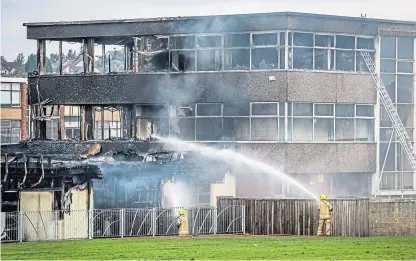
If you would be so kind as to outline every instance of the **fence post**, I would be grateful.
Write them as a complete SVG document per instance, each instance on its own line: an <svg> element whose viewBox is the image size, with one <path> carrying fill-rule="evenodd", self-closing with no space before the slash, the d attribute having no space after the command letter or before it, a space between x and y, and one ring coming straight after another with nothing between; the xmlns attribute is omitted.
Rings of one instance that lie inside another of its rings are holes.
<svg viewBox="0 0 416 261"><path fill-rule="evenodd" d="M245 205L240 206L242 207L242 233L245 234Z"/></svg>
<svg viewBox="0 0 416 261"><path fill-rule="evenodd" d="M54 236L55 240L58 240L59 238L59 211L55 210L54 213L54 217L55 229L54 234L55 234Z"/></svg>
<svg viewBox="0 0 416 261"><path fill-rule="evenodd" d="M217 212L217 207L214 207L213 210L213 234L217 234L217 217L218 219Z"/></svg>
<svg viewBox="0 0 416 261"><path fill-rule="evenodd" d="M120 222L120 235L122 239L124 236L124 217L125 209L123 208L121 209L120 210L120 218L119 216Z"/></svg>
<svg viewBox="0 0 416 261"><path fill-rule="evenodd" d="M93 210L89 209L88 212L88 239L92 239L93 237Z"/></svg>
<svg viewBox="0 0 416 261"><path fill-rule="evenodd" d="M152 236L155 236L156 234L156 208L153 208L152 211Z"/></svg>
<svg viewBox="0 0 416 261"><path fill-rule="evenodd" d="M18 236L19 242L22 242L23 240L23 213L21 212L19 212L18 219Z"/></svg>

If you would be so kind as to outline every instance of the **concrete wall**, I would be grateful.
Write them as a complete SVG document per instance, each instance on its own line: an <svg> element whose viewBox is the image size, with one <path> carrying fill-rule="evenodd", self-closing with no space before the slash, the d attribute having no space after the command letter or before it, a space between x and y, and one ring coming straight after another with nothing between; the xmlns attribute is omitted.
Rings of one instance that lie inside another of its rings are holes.
<svg viewBox="0 0 416 261"><path fill-rule="evenodd" d="M235 176L227 172L224 176L224 181L221 183L210 184L210 206L215 207L217 206L217 197L222 196L236 197L236 180Z"/></svg>
<svg viewBox="0 0 416 261"><path fill-rule="evenodd" d="M382 200L370 202L369 209L370 236L416 236L416 200L395 199L397 200Z"/></svg>

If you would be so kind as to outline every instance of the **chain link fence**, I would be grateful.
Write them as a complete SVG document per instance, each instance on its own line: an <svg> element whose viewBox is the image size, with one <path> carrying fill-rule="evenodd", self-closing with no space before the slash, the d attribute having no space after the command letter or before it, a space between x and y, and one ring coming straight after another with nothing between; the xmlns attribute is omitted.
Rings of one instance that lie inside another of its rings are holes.
<svg viewBox="0 0 416 261"><path fill-rule="evenodd" d="M98 209L92 210L48 211L14 212L1 212L1 242L45 241L50 240L75 239L110 238L125 237L178 235L178 230L176 222L180 208L150 208L128 209L122 209ZM188 219L188 230L191 235L228 234L245 233L245 206L228 206L223 208L205 207L199 207L186 209L186 215Z"/></svg>

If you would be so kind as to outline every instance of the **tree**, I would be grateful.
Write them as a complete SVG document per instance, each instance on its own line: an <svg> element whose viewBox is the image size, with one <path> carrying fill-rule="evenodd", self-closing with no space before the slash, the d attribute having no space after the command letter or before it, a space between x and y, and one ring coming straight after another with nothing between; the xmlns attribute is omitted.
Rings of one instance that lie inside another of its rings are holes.
<svg viewBox="0 0 416 261"><path fill-rule="evenodd" d="M25 71L28 72L32 72L36 70L37 70L37 58L36 54L33 54L33 53L29 55L25 64Z"/></svg>
<svg viewBox="0 0 416 261"><path fill-rule="evenodd" d="M23 53L19 53L14 61L15 62L22 66L26 63L24 61L25 59L25 55L24 57Z"/></svg>

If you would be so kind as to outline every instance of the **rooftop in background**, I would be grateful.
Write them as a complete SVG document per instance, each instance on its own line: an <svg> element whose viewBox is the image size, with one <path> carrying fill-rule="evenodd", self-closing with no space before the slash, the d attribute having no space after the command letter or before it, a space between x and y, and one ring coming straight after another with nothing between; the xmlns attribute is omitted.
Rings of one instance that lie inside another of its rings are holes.
<svg viewBox="0 0 416 261"><path fill-rule="evenodd" d="M409 21L393 20L372 18L360 17L338 16L334 15L314 14L309 13L287 12L275 12L271 13L240 14L221 15L199 16L170 17L148 18L127 19L107 20L74 21L46 22L42 22L24 23L23 25L28 27L35 26L60 25L77 25L100 24L127 23L144 22L169 21L190 20L195 20L213 18L242 17L257 17L280 16L293 16L318 18L335 19L341 19L353 21L363 21L381 23L385 22L387 23L410 24L416 25L416 21Z"/></svg>

